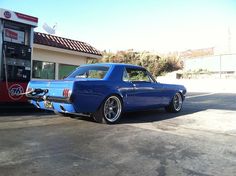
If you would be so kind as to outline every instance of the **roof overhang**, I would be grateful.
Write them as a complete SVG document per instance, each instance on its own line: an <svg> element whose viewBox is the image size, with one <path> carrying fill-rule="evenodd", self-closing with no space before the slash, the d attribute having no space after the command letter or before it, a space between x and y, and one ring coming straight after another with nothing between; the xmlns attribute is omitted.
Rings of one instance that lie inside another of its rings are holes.
<svg viewBox="0 0 236 176"><path fill-rule="evenodd" d="M69 54L74 55L87 57L93 59L99 59L103 57L99 55L92 54L81 52L69 50L60 48L53 47L39 44L35 44L34 42L33 47L35 48L45 50L57 52Z"/></svg>

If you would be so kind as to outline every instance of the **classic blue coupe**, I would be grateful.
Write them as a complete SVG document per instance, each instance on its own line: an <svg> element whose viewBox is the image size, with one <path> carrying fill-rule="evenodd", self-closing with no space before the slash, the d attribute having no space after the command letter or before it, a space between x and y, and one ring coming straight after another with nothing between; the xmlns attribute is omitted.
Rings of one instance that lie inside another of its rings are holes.
<svg viewBox="0 0 236 176"><path fill-rule="evenodd" d="M164 107L169 112L178 112L182 109L182 105L186 94L186 88L181 85L163 84L157 82L145 68L138 66L126 64L105 63L103 64L92 64L82 65L79 67L66 78L64 80L46 81L38 81L34 80L29 82L26 95L37 108L49 110L65 115L77 115L86 114L92 116L96 122L103 123L115 123L119 121L123 112L153 109Z"/></svg>

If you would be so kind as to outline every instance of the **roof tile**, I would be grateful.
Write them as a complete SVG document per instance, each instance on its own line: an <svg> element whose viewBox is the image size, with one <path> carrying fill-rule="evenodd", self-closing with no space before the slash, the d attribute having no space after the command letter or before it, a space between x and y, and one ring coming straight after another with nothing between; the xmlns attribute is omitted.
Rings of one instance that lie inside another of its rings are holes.
<svg viewBox="0 0 236 176"><path fill-rule="evenodd" d="M65 49L74 51L86 53L90 54L97 55L101 56L101 52L90 45L84 42L73 40L57 36L38 32L34 32L34 43L37 44L45 45L53 47Z"/></svg>

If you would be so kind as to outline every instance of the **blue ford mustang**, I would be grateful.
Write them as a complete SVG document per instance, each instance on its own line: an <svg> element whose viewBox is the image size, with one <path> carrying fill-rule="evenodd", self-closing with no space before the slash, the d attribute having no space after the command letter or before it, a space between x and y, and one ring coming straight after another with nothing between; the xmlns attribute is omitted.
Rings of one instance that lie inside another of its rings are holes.
<svg viewBox="0 0 236 176"><path fill-rule="evenodd" d="M182 108L182 104L184 100L186 92L186 88L181 85L164 84L156 82L156 81L147 70L139 66L124 64L120 64L109 63L105 64L94 64L82 65L73 72L68 77L63 80L47 81L30 81L27 90L27 96L32 104L34 104L37 108L51 110L64 115L75 115L86 114L92 116L96 122L105 123L115 123L120 119L123 112L153 109L164 107L169 112L179 112Z"/></svg>

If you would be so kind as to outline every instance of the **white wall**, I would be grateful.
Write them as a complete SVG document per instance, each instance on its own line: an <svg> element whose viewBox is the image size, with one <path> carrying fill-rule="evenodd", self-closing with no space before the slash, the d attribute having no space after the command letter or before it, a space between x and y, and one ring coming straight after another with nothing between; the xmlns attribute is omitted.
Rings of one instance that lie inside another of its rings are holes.
<svg viewBox="0 0 236 176"><path fill-rule="evenodd" d="M36 60L45 61L59 63L73 65L80 65L86 63L86 61L87 57L75 55L68 54L66 53L58 52L47 50L40 49L36 48L34 48L33 51L33 60Z"/></svg>
<svg viewBox="0 0 236 176"><path fill-rule="evenodd" d="M236 54L224 54L226 55L221 55L202 57L198 57L190 59L186 59L184 62L184 69L187 70L194 70L205 69L209 71L217 72L222 71L236 71Z"/></svg>
<svg viewBox="0 0 236 176"><path fill-rule="evenodd" d="M55 74L55 78L58 79L58 72L59 64L77 65L78 66L82 64L85 64L88 57L84 56L77 55L63 52L63 49L62 52L55 51L43 49L41 48L35 48L34 46L33 51L33 55L32 60L34 60L50 62L56 63ZM53 47L49 47L49 49L51 48ZM72 53L74 53L73 51Z"/></svg>

